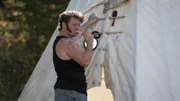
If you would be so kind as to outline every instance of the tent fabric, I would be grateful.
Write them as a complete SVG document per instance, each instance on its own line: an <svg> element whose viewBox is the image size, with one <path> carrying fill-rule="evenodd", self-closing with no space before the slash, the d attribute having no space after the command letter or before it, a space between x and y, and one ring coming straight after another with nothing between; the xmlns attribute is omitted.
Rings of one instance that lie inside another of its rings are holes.
<svg viewBox="0 0 180 101"><path fill-rule="evenodd" d="M136 56L136 101L180 101L180 64L180 45L178 45L180 42L179 37L180 39L180 22L179 18L180 12L180 0L173 0L172 2L168 0L153 0L149 1L137 0L137 24L136 43L136 47L137 51Z"/></svg>
<svg viewBox="0 0 180 101"><path fill-rule="evenodd" d="M77 10L83 12L85 15L85 22L91 13L96 13L99 18L104 18L104 20L99 20L96 24L92 25L88 32L97 31L102 32L100 39L98 39L99 43L98 47L94 50L92 60L89 66L87 67L85 72L88 86L88 89L99 86L101 85L103 70L104 68L104 80L106 87L110 89L113 95L114 101L180 101L180 79L177 77L180 77L180 45L178 45L180 36L179 31L180 33L180 20L178 20L180 13L180 0L173 0L171 3L167 0L152 0L148 1L142 0L79 0L71 0L66 10ZM19 101L54 101L54 88L53 88L56 78L52 61L52 42L59 33L57 28L53 34L45 50L35 68L32 74L18 100ZM118 12L117 16L125 16L125 18L115 18L115 26L111 26L113 19L109 19L115 10ZM103 14L104 4L110 1L111 7L116 6L112 9L109 9ZM83 37L76 39L79 46L83 48ZM121 3L120 7L117 3Z"/></svg>
<svg viewBox="0 0 180 101"><path fill-rule="evenodd" d="M71 0L67 8L67 10L75 10L83 12L88 11L90 8L91 10L91 7L95 6L95 5L103 3L105 0Z"/></svg>
<svg viewBox="0 0 180 101"><path fill-rule="evenodd" d="M107 46L106 61L107 65L105 67L105 72L107 80L106 84L111 90L115 101L134 101L135 97L134 95L135 81L135 34L136 33L135 26L136 17L134 17L133 13L135 9L132 9L136 6L132 6L133 2L130 4L121 6L121 7L108 11L109 15L107 16L112 16L112 12L115 10L118 11L118 16L125 16L125 18L123 19L116 19L115 24L115 26L111 26L112 21L110 19L108 23L111 25L106 28L108 28L108 32L120 32L122 31L124 33L108 34L107 37ZM128 14L131 12L133 14ZM128 25L131 24L131 26Z"/></svg>

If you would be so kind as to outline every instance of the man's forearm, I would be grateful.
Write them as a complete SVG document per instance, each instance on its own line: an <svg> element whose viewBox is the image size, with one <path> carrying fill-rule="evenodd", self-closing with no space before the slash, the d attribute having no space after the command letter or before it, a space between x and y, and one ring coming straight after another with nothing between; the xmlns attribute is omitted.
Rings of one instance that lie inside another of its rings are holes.
<svg viewBox="0 0 180 101"><path fill-rule="evenodd" d="M80 29L81 32L84 33L87 31L90 26L98 21L98 17L94 14L91 14L89 17L88 21L81 26Z"/></svg>
<svg viewBox="0 0 180 101"><path fill-rule="evenodd" d="M81 26L80 26L79 30L83 33L87 32L87 31L92 24L90 21L88 21L85 23Z"/></svg>
<svg viewBox="0 0 180 101"><path fill-rule="evenodd" d="M84 58L86 62L86 63L88 66L90 62L92 57L92 49L93 45L91 44L87 45L87 46L84 53Z"/></svg>

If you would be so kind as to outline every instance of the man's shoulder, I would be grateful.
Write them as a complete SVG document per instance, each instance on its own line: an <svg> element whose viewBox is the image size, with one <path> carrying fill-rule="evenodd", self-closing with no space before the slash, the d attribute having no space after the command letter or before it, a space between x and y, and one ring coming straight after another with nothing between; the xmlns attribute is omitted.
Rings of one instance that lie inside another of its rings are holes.
<svg viewBox="0 0 180 101"><path fill-rule="evenodd" d="M75 43L75 41L71 39L67 38L62 38L64 39L59 40L58 45L61 45L66 46L70 44L71 43Z"/></svg>

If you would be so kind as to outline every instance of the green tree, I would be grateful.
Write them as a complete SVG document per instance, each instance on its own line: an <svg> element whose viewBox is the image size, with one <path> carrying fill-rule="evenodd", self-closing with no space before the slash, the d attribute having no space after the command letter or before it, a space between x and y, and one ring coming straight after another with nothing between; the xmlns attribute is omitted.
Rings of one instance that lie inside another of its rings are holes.
<svg viewBox="0 0 180 101"><path fill-rule="evenodd" d="M69 0L3 0L1 4L0 5L0 61L0 101L16 101L24 87L25 83L26 83L39 59L55 29L56 28L59 14L60 13L65 10L69 2ZM4 6L1 5L2 3Z"/></svg>

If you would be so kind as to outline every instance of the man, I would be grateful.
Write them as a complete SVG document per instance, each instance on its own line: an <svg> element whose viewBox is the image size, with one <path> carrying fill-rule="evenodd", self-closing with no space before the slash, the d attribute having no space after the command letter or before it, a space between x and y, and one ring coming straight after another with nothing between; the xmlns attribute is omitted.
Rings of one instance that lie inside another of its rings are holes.
<svg viewBox="0 0 180 101"><path fill-rule="evenodd" d="M97 17L91 17L84 25L80 27L80 25L83 21L83 15L81 12L73 11L66 11L62 13L61 12L59 19L59 23L60 29L59 27L60 34L56 38L53 45L53 60L56 72L58 77L55 86L54 85L55 91L55 101L87 101L87 97L86 86L87 86L84 72L84 67L88 66L91 60L92 54L93 39L93 35L86 33L87 29L95 22L97 21ZM87 46L85 50L81 49L76 43L73 39L77 34L82 34L87 43Z"/></svg>

